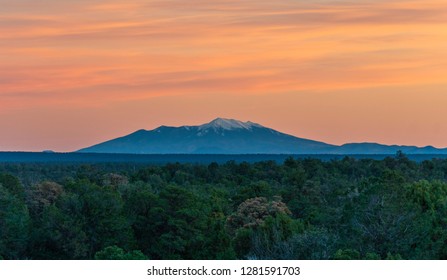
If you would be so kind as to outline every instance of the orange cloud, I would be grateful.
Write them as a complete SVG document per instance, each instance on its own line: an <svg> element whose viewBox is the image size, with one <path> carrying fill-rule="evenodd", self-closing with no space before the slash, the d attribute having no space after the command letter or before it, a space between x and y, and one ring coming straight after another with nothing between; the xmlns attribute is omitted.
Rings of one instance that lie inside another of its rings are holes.
<svg viewBox="0 0 447 280"><path fill-rule="evenodd" d="M447 2L441 0L359 1L351 3L333 0L302 2L289 0L277 1L198 0L193 3L177 0L126 1L120 0L72 0L55 2L51 6L29 0L5 2L0 12L0 111L4 118L14 121L27 111L57 111L74 123L76 119L63 113L73 110L88 110L100 112L113 122L118 118L109 110L121 104L150 104L153 99L161 98L170 102L160 106L170 106L177 102L187 103L188 98L207 100L216 99L230 107L233 98L251 100L260 99L270 105L274 99L299 105L301 98L312 99L322 93L328 94L346 91L362 96L364 92L380 88L382 101L390 100L397 94L395 89L428 88L423 94L429 98L435 95L435 85L446 85ZM216 104L199 114L207 117L213 112L219 111ZM425 115L424 120L428 123L436 123L435 116ZM380 139L370 141L388 141L385 134L375 130ZM333 101L348 104L352 100L345 96ZM243 114L242 110L225 109L235 112L234 119ZM358 132L360 123L351 123L350 127ZM268 115L284 116L279 109ZM311 124L323 125L320 120L312 119ZM415 95L410 98L419 105L419 97ZM333 120L346 121L341 117L333 116ZM289 118L303 117L295 112ZM16 128L25 130L26 122ZM418 139L415 143L431 144ZM254 108L267 108L259 103ZM126 123L134 122L129 116ZM333 140L342 138L334 134ZM360 120L368 121L365 115Z"/></svg>

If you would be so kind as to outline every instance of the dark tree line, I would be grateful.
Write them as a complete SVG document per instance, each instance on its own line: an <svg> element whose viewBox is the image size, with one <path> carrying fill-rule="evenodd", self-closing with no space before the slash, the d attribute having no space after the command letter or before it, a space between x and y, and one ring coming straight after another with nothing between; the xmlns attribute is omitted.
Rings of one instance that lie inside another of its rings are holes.
<svg viewBox="0 0 447 280"><path fill-rule="evenodd" d="M341 160L325 161L314 159L287 159L282 165L272 161L252 163L230 161L224 164L182 164L176 163L161 165L104 164L80 165L32 164L1 164L0 169L0 258L7 259L329 259L447 259L447 160L432 160L415 163L400 153L394 157L378 160L345 158Z"/></svg>

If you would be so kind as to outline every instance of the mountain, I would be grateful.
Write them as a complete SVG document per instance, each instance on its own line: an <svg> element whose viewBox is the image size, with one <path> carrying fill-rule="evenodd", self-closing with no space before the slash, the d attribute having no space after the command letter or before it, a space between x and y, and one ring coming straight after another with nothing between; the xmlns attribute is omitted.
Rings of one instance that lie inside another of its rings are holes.
<svg viewBox="0 0 447 280"><path fill-rule="evenodd" d="M139 154L394 154L400 150L405 153L412 154L440 154L447 153L447 149L437 149L431 146L422 148L411 146L389 146L373 143L354 143L338 146L285 134L252 122L243 122L232 119L217 118L209 123L197 126L185 126L177 127L161 126L153 130L139 130L131 134L82 149L77 152L86 153L116 153Z"/></svg>
<svg viewBox="0 0 447 280"><path fill-rule="evenodd" d="M422 147L412 146L386 145L374 143L348 143L350 144L345 144L336 148L336 152L334 153L341 154L395 154L397 151L401 151L405 154L447 154L447 149L438 149L431 146Z"/></svg>
<svg viewBox="0 0 447 280"><path fill-rule="evenodd" d="M217 118L209 123L198 126L188 126L174 127L162 126L150 131L144 130L139 130L129 135L102 143L81 150L78 152L105 153L161 154L255 154L259 153L270 154L292 153L297 154L312 154L330 151L335 146L320 142L294 137L263 126L252 122L243 122L231 119Z"/></svg>

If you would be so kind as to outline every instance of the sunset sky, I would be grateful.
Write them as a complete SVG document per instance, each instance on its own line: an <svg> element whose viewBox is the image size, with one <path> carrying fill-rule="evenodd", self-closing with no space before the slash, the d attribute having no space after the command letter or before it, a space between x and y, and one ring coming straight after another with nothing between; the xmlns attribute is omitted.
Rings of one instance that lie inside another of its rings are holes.
<svg viewBox="0 0 447 280"><path fill-rule="evenodd" d="M337 144L349 142L376 142L388 144L447 147L447 0L388 1L376 0L316 0L312 1L290 0L145 0L0 0L0 150L40 151L46 149L58 151L72 151L133 132L138 129L152 129L161 125L194 125L209 122L217 116L255 122L295 136Z"/></svg>

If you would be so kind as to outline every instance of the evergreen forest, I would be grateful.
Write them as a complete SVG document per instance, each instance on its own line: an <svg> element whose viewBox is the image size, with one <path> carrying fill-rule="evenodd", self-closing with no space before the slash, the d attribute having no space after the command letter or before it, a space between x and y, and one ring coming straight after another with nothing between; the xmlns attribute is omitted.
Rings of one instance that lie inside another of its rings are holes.
<svg viewBox="0 0 447 280"><path fill-rule="evenodd" d="M186 163L151 164L113 163L72 164L42 163L0 163L0 259L11 260L105 259L132 260L157 259L320 259L324 260L345 259L447 259L447 159L435 159L418 162L410 160L402 152L381 160L346 158L326 161L311 158L297 159L290 157L284 161L234 162L202 164Z"/></svg>

